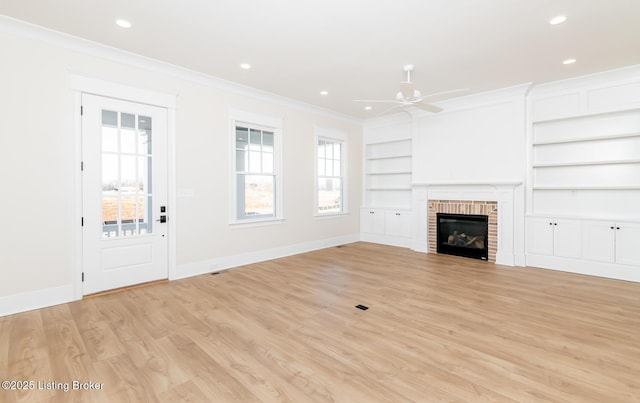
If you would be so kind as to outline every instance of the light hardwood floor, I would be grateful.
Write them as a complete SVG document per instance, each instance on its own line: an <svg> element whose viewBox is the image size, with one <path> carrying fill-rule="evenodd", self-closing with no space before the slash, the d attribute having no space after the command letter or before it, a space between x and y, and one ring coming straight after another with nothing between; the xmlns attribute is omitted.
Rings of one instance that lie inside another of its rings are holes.
<svg viewBox="0 0 640 403"><path fill-rule="evenodd" d="M623 402L640 401L640 284L530 268L513 268L444 255L426 255L399 248L363 243L357 243L228 270L216 275L205 275L0 318L0 380L31 380L36 382L103 382L103 390L66 392L58 390L0 391L0 401L59 402L65 401L103 402L186 401L209 402L334 402L528 401ZM360 303L370 307L366 312L353 307Z"/></svg>

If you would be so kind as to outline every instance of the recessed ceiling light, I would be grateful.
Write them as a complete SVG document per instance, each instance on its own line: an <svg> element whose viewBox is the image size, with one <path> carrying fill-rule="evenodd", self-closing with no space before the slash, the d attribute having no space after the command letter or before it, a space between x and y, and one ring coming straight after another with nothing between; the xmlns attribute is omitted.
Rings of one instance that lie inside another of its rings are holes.
<svg viewBox="0 0 640 403"><path fill-rule="evenodd" d="M251 65L247 63L244 63L240 64L240 66L241 68L246 70L251 69Z"/></svg>
<svg viewBox="0 0 640 403"><path fill-rule="evenodd" d="M366 110L370 110L373 108L370 106L365 106L364 109Z"/></svg>
<svg viewBox="0 0 640 403"><path fill-rule="evenodd" d="M567 17L564 15L560 15L553 18L549 21L549 24L553 25L557 25L563 23L567 20Z"/></svg>
<svg viewBox="0 0 640 403"><path fill-rule="evenodd" d="M562 64L567 65L574 64L576 61L576 59L570 58L571 59L567 59L562 62Z"/></svg>
<svg viewBox="0 0 640 403"><path fill-rule="evenodd" d="M117 19L115 23L119 26L123 28L131 28L132 24L128 20L122 19Z"/></svg>
<svg viewBox="0 0 640 403"><path fill-rule="evenodd" d="M319 93L322 95L328 95L328 91L324 90Z"/></svg>

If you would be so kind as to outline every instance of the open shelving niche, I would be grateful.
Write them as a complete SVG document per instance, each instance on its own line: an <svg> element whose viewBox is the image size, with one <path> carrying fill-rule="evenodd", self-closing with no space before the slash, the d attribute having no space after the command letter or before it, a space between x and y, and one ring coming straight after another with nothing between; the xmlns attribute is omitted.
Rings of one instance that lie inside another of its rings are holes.
<svg viewBox="0 0 640 403"><path fill-rule="evenodd" d="M532 215L569 216L587 218L620 218L640 220L640 213L637 207L640 203L640 109L627 110L538 121L533 122L531 163L532 177Z"/></svg>
<svg viewBox="0 0 640 403"><path fill-rule="evenodd" d="M365 170L365 205L369 207L392 209L411 209L412 171L412 154L411 139L396 139L392 140L365 144L366 165Z"/></svg>

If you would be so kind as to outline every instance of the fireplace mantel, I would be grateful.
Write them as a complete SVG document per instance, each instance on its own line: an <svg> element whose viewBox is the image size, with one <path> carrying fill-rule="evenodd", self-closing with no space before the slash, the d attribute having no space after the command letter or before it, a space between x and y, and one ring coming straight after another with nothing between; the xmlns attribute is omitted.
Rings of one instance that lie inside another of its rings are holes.
<svg viewBox="0 0 640 403"><path fill-rule="evenodd" d="M429 252L428 239L428 201L434 200L494 201L498 203L498 249L496 253L496 263L510 266L524 265L524 247L522 234L524 230L524 198L521 180L484 180L452 181L435 180L433 181L413 184L413 209L417 217L417 224L414 231L413 249L418 251Z"/></svg>
<svg viewBox="0 0 640 403"><path fill-rule="evenodd" d="M509 180L484 180L482 181L434 181L419 183L415 183L411 186L415 187L444 186L448 187L457 186L479 186L508 187L515 187L521 185L523 181Z"/></svg>

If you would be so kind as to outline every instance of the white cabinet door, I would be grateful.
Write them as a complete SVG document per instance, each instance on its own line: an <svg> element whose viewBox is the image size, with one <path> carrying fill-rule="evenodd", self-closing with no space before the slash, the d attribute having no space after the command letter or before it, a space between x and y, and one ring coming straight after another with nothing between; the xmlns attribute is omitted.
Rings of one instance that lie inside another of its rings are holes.
<svg viewBox="0 0 640 403"><path fill-rule="evenodd" d="M582 251L582 255L584 259L606 262L614 262L615 256L615 240L616 232L614 223L601 222L597 221L583 221L583 236L582 240L583 244Z"/></svg>
<svg viewBox="0 0 640 403"><path fill-rule="evenodd" d="M361 209L361 230L363 233L380 234L384 234L385 230L385 211L382 209Z"/></svg>
<svg viewBox="0 0 640 403"><path fill-rule="evenodd" d="M398 232L400 236L407 237L413 237L413 213L411 212L404 211L399 213L398 220Z"/></svg>
<svg viewBox="0 0 640 403"><path fill-rule="evenodd" d="M385 233L392 236L411 237L412 233L412 216L411 212L405 211L389 210L385 210Z"/></svg>
<svg viewBox="0 0 640 403"><path fill-rule="evenodd" d="M533 217L528 219L527 224L527 249L528 253L533 254L547 255L552 256L554 251L553 222L552 218L535 218Z"/></svg>
<svg viewBox="0 0 640 403"><path fill-rule="evenodd" d="M554 255L559 257L578 258L582 258L582 221L570 220L556 219L554 222Z"/></svg>
<svg viewBox="0 0 640 403"><path fill-rule="evenodd" d="M629 265L640 266L640 224L628 223L617 223L616 236L615 234L616 263Z"/></svg>

